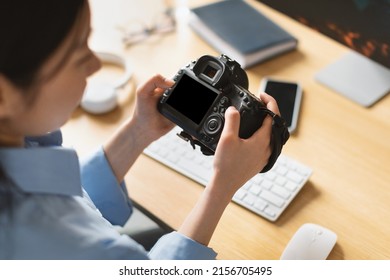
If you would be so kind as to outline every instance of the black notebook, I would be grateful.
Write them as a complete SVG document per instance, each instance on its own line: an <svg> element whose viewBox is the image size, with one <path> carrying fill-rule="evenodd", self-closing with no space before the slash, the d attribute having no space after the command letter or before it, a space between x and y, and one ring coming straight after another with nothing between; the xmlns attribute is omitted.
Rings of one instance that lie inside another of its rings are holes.
<svg viewBox="0 0 390 280"><path fill-rule="evenodd" d="M191 9L192 14L189 23L192 29L218 51L227 55L238 62L244 68L248 67L282 53L295 49L297 45L297 39L243 0L226 0Z"/></svg>

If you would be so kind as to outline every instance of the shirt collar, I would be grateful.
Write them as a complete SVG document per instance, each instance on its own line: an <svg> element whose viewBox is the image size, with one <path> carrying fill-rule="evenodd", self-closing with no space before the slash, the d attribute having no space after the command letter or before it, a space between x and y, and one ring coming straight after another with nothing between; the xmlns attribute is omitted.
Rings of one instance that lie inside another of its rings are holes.
<svg viewBox="0 0 390 280"><path fill-rule="evenodd" d="M75 150L56 147L36 147L34 148L4 148L0 149L0 162L5 172L15 185L27 193L42 193L68 195L82 195L79 161Z"/></svg>

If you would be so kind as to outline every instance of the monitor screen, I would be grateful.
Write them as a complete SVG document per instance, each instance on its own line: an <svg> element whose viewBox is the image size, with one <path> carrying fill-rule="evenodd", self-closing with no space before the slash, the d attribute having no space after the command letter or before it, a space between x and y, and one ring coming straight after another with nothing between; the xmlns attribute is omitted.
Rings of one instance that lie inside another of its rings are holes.
<svg viewBox="0 0 390 280"><path fill-rule="evenodd" d="M349 47L351 51L342 57L327 66L316 73L315 78L321 84L359 104L368 108L390 92L390 0L291 0L257 0L285 14L303 24ZM302 38L299 40L310 40L310 38Z"/></svg>
<svg viewBox="0 0 390 280"><path fill-rule="evenodd" d="M341 0L337 1L333 0L295 0L291 1L283 0L260 0L265 4L326 35L390 69L390 0Z"/></svg>

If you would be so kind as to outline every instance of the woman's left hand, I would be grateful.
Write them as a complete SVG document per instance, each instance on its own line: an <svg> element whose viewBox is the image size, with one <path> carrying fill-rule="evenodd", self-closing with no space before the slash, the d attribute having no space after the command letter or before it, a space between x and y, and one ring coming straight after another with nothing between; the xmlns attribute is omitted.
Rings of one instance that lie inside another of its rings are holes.
<svg viewBox="0 0 390 280"><path fill-rule="evenodd" d="M143 135L148 137L149 141L154 141L171 130L175 125L158 112L157 107L159 100L166 89L173 86L174 82L158 74L156 74L137 89L136 101L136 105L133 117L133 121L137 124L137 127L141 130Z"/></svg>
<svg viewBox="0 0 390 280"><path fill-rule="evenodd" d="M114 172L118 182L122 181L125 175L146 146L172 129L175 125L158 112L157 107L160 98L165 90L173 85L173 81L168 80L160 75L155 75L137 89L136 96L136 105L133 117L120 126L114 134L103 147L107 158Z"/></svg>

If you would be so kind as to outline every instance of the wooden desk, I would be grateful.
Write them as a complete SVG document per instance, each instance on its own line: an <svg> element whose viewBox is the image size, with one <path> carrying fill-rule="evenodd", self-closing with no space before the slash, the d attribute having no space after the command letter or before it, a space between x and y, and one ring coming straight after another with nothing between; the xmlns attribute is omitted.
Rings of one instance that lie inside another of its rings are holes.
<svg viewBox="0 0 390 280"><path fill-rule="evenodd" d="M317 71L347 51L344 47L255 1L248 1L293 34L299 39L298 50L271 60L248 70L251 92L256 92L261 79L265 74L300 81L304 89L302 108L297 132L290 139L282 152L310 166L315 170L312 177L278 221L272 223L232 203L226 210L210 244L219 254L219 259L278 259L289 240L301 224L308 222L318 223L338 233L338 242L328 259L390 259L390 251L390 95L370 109L363 108L317 83L312 77ZM177 32L157 38L152 38L126 50L121 43L120 35L115 26L141 14L145 20L152 15L151 11L162 8L153 1L118 0L114 3L102 0L92 0L93 22L94 31L91 42L93 47L123 53L133 63L135 71L133 82L121 96L119 109L103 116L91 116L78 109L63 130L66 143L73 145L82 154L88 152L103 142L124 119L131 116L135 85L158 72L170 77L181 67L191 60L207 53L217 55L216 51L204 42L189 29L186 23L187 14L186 7L191 7L212 1L201 0L178 1ZM142 154L125 179L132 198L174 228L179 226L204 188Z"/></svg>

